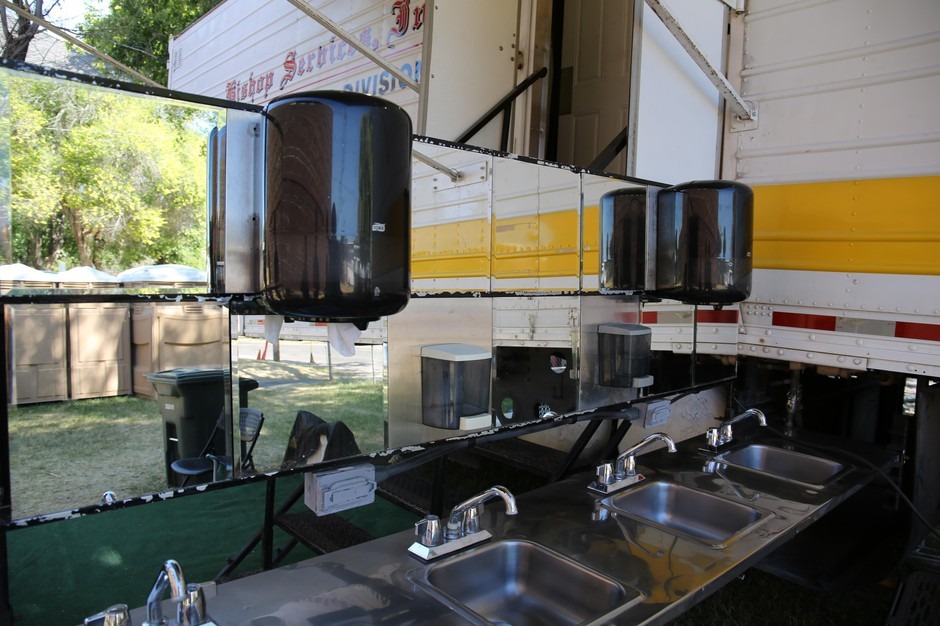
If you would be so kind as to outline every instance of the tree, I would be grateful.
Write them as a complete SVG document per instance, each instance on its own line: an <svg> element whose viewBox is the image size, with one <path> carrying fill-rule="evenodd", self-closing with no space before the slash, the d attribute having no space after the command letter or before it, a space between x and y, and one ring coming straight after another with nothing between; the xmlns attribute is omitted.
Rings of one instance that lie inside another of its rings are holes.
<svg viewBox="0 0 940 626"><path fill-rule="evenodd" d="M0 22L3 32L3 40L2 57L25 61L28 53L29 45L40 29L39 25L25 17L4 8L0 13ZM44 18L48 15L50 9L56 5L58 0L48 3L45 7L43 0L35 0L31 2L24 0L11 0L14 5L36 16Z"/></svg>
<svg viewBox="0 0 940 626"><path fill-rule="evenodd" d="M94 13L87 15L81 28L84 41L163 85L167 84L168 41L170 37L180 33L193 22L218 4L222 0L111 0L109 12L105 13Z"/></svg>
<svg viewBox="0 0 940 626"><path fill-rule="evenodd" d="M118 93L36 79L10 79L10 120L11 212L14 259L36 268L54 269L59 261L113 271L144 263L178 263L202 267L205 262L205 235L206 133L216 122L216 113Z"/></svg>

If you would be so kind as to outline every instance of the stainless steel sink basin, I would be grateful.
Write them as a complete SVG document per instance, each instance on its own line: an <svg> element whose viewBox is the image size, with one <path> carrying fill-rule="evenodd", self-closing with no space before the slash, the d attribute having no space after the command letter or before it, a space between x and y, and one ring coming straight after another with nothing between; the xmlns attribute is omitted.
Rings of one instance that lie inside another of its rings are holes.
<svg viewBox="0 0 940 626"><path fill-rule="evenodd" d="M836 461L786 449L762 444L750 444L740 449L734 450L718 455L717 459L729 465L743 468L817 488L821 488L850 469Z"/></svg>
<svg viewBox="0 0 940 626"><path fill-rule="evenodd" d="M770 512L678 484L661 481L642 483L636 488L610 496L602 503L613 511L661 529L669 533L703 543L717 549L721 549L774 515Z"/></svg>
<svg viewBox="0 0 940 626"><path fill-rule="evenodd" d="M516 626L535 625L543 626L589 624L642 598L639 593L549 549L525 540L506 540L492 543L428 566L423 579L417 581L439 599L478 623Z"/></svg>

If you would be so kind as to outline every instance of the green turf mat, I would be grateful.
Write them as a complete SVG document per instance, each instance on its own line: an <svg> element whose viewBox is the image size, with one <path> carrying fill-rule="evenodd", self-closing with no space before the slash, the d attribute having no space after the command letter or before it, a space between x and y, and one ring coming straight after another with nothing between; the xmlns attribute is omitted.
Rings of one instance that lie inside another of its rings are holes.
<svg viewBox="0 0 940 626"><path fill-rule="evenodd" d="M17 625L80 624L84 618L120 601L134 607L143 605L161 564L168 558L178 559L189 582L210 581L262 526L265 491L264 483L253 483L109 512L12 531L7 536L9 557L11 601ZM413 515L378 498L375 503L343 514L355 524L377 537L409 528L414 522ZM277 480L278 502L283 502L302 482L302 475ZM241 574L260 569L260 548L256 549L235 572ZM292 550L284 564L315 556L299 545ZM294 506L298 510L304 507L302 500Z"/></svg>

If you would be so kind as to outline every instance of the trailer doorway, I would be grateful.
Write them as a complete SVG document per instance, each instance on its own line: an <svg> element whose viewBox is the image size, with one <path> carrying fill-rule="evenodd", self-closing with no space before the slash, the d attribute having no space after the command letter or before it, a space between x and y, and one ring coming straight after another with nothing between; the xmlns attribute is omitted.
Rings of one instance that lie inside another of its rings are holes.
<svg viewBox="0 0 940 626"><path fill-rule="evenodd" d="M720 177L719 164L724 105L720 92L645 0L536 0L538 16L534 33L551 30L550 38L532 41L530 56L536 57L540 48L552 49L550 103L545 116L546 136L544 155L547 159L603 171L670 183ZM670 0L671 16L715 69L724 72L727 66L729 22L736 18L720 0ZM552 24L550 29L538 28L539 23L546 20Z"/></svg>
<svg viewBox="0 0 940 626"><path fill-rule="evenodd" d="M560 65L558 76L557 105L557 161L588 167L608 143L629 125L635 22L635 0L556 0L554 19L562 21ZM610 173L627 174L627 152L623 151L604 169Z"/></svg>

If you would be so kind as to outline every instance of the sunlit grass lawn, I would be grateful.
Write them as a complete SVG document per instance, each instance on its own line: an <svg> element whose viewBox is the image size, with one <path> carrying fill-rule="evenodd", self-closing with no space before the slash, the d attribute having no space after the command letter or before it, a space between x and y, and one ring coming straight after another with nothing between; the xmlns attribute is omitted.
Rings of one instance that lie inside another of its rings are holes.
<svg viewBox="0 0 940 626"><path fill-rule="evenodd" d="M117 397L10 407L11 486L14 518L64 510L98 502L105 491L110 490L122 497L165 489L166 483L163 463L162 422L156 403L150 399L134 397Z"/></svg>
<svg viewBox="0 0 940 626"><path fill-rule="evenodd" d="M104 491L114 491L119 499L167 490L163 436L163 418L154 399L125 396L10 407L11 487L14 519L62 511L99 502ZM313 412L325 420L345 422L355 434L363 453L384 448L384 395L382 383L349 376L329 378L323 367L290 362L244 361L240 365L244 374L259 380L261 387L249 393L249 405L263 410L266 419L253 456L259 472L280 467L297 411L302 409Z"/></svg>
<svg viewBox="0 0 940 626"><path fill-rule="evenodd" d="M362 452L376 451L385 448L384 425L385 414L383 384L369 380L336 377L331 382L322 371L323 368L294 363L282 363L267 361L241 361L240 366L242 373L262 382L262 386L248 394L249 406L259 408L264 412L265 422L253 455L258 471L276 469L281 465L297 412L304 409L327 421L342 421L351 429Z"/></svg>

